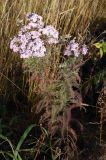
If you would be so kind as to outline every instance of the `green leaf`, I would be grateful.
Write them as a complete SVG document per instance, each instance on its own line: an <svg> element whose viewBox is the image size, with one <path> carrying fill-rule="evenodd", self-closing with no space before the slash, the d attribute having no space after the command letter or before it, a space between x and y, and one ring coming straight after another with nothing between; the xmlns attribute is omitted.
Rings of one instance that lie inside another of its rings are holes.
<svg viewBox="0 0 106 160"><path fill-rule="evenodd" d="M100 48L100 54L99 52L101 58L103 55L103 50L104 49Z"/></svg>
<svg viewBox="0 0 106 160"><path fill-rule="evenodd" d="M103 52L106 53L106 42L103 42L102 48L103 46Z"/></svg>
<svg viewBox="0 0 106 160"><path fill-rule="evenodd" d="M102 43L98 43L100 42L96 43L93 45L97 47L95 48L99 48L98 49L102 47Z"/></svg>
<svg viewBox="0 0 106 160"><path fill-rule="evenodd" d="M12 150L12 151L14 155L14 148L10 140L6 137L0 134L0 138L3 140L8 142Z"/></svg>
<svg viewBox="0 0 106 160"><path fill-rule="evenodd" d="M14 153L16 158L17 158L18 155L19 160L21 160L21 158L18 154L19 151L21 146L28 135L29 133L32 129L33 128L37 125L31 124L33 125L31 125L26 129L24 133L21 137L16 148Z"/></svg>

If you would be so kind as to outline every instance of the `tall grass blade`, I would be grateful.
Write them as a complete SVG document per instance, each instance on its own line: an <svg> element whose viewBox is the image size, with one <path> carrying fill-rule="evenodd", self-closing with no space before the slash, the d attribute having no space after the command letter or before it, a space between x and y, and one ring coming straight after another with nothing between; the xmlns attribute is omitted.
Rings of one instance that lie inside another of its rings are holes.
<svg viewBox="0 0 106 160"><path fill-rule="evenodd" d="M36 125L33 124L31 125L26 129L24 133L21 137L15 150L14 154L17 159L17 155L19 158L21 158L18 154L19 151L21 146L22 146L23 143L26 138L31 130L32 130L32 127L33 129ZM18 159L20 160L22 159Z"/></svg>

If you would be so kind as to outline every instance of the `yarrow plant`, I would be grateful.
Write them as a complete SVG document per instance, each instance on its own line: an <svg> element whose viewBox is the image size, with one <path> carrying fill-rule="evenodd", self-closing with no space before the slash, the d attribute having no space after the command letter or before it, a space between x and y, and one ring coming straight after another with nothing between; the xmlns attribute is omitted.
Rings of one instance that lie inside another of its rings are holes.
<svg viewBox="0 0 106 160"><path fill-rule="evenodd" d="M45 26L44 22L42 17L34 13L30 13L26 15L27 23L27 24L22 26L18 33L18 35L13 38L10 43L10 49L14 50L13 51L13 52L17 52L19 53L21 58L37 57L41 57L45 56L46 52L46 45L49 44L49 45L53 44L57 44L59 41L59 34L58 32L53 26L49 25Z"/></svg>
<svg viewBox="0 0 106 160"><path fill-rule="evenodd" d="M77 57L81 54L86 55L88 53L88 49L86 45L85 44L81 45L80 44L76 42L75 38L71 40L67 46L64 52L65 57L66 56L68 56L75 55L73 56Z"/></svg>

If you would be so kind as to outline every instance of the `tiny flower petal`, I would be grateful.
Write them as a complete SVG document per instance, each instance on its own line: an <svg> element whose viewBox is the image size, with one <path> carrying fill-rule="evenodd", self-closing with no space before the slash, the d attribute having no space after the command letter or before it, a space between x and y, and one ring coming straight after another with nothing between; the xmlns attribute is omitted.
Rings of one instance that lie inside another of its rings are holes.
<svg viewBox="0 0 106 160"><path fill-rule="evenodd" d="M86 45L84 44L82 47L82 54L85 55L88 53L88 49Z"/></svg>

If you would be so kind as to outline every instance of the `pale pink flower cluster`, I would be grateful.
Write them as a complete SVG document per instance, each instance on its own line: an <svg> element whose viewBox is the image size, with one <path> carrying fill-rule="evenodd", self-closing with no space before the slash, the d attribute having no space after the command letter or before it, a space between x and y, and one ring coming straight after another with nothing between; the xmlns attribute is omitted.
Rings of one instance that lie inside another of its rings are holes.
<svg viewBox="0 0 106 160"><path fill-rule="evenodd" d="M49 44L53 44L54 42L54 44L58 43L59 32L58 34L58 32L53 26L49 25L47 26L41 30L42 34L46 35L48 38L47 40Z"/></svg>
<svg viewBox="0 0 106 160"><path fill-rule="evenodd" d="M14 51L12 52L16 52L20 53L20 57L22 58L37 57L41 57L45 56L46 52L46 47L47 43L50 44L54 44L58 43L59 39L58 41L59 34L57 30L52 26L50 25L44 26L43 18L40 16L34 13L30 13L32 14L27 14L27 24L23 26L22 27L18 33L18 35L13 38L10 43L10 48Z"/></svg>
<svg viewBox="0 0 106 160"><path fill-rule="evenodd" d="M86 45L84 43L82 46L82 50L81 50L83 55L86 55L88 53L88 49Z"/></svg>
<svg viewBox="0 0 106 160"><path fill-rule="evenodd" d="M86 55L88 53L88 49L86 45L84 44L85 45L80 45L80 44L76 42L75 38L71 40L67 46L64 52L64 55L68 56L73 55L76 57L77 57L81 54Z"/></svg>

